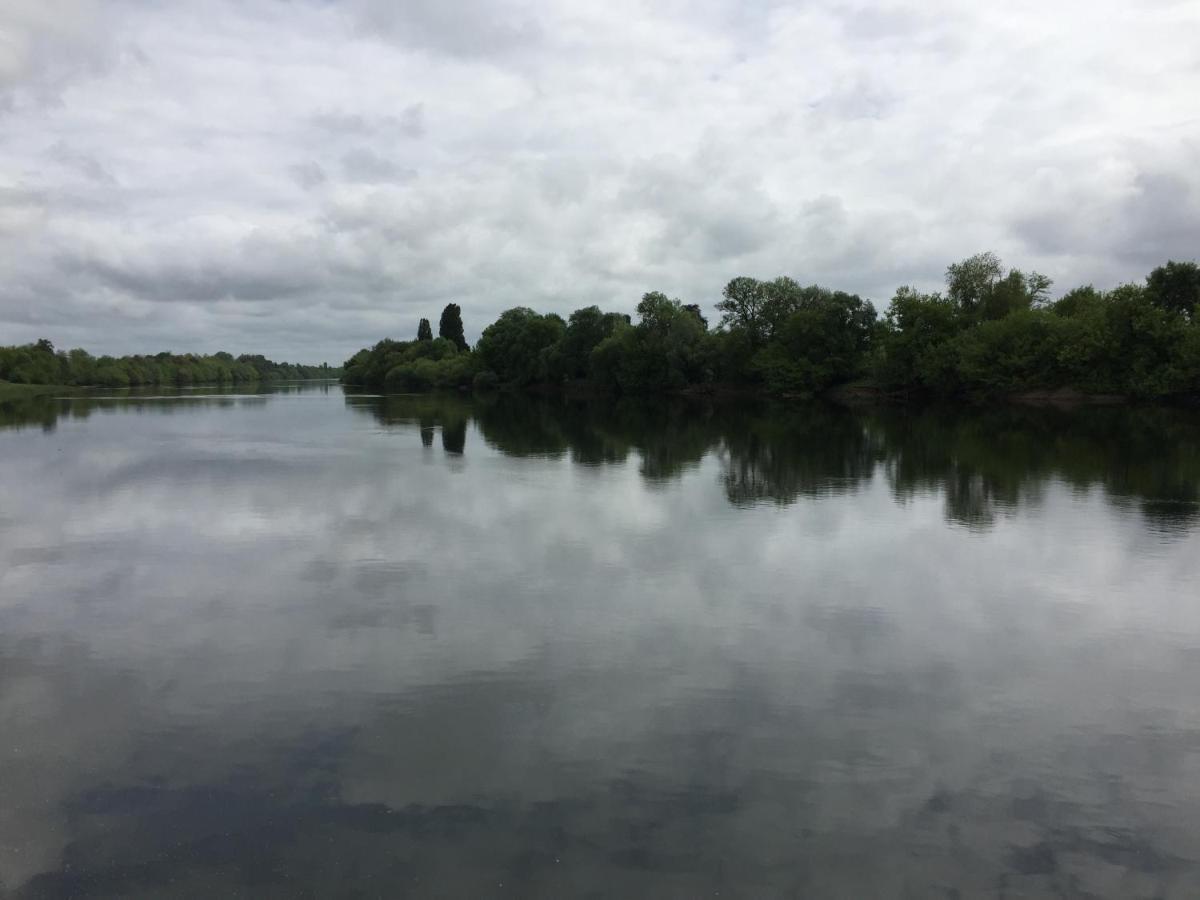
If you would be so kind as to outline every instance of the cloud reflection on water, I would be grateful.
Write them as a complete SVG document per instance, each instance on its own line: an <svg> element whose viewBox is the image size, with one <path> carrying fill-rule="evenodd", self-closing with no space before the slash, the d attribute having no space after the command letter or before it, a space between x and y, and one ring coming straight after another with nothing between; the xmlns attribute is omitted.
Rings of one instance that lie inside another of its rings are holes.
<svg viewBox="0 0 1200 900"><path fill-rule="evenodd" d="M60 402L54 431L2 431L4 516L0 521L0 722L9 744L0 760L0 887L31 895L345 892L354 887L421 894L549 896L588 894L687 896L719 889L724 896L1088 890L1101 895L1181 891L1196 875L1200 745L1200 613L1189 600L1196 594L1193 419L1159 411L1097 411L1070 418L1036 412L917 416L794 408L780 411L298 394L249 405L206 399L139 405Z"/></svg>

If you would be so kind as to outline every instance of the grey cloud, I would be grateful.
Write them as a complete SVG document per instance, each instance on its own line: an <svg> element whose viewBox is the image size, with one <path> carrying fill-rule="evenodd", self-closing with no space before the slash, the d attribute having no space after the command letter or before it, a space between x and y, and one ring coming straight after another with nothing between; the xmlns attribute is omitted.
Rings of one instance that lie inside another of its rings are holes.
<svg viewBox="0 0 1200 900"><path fill-rule="evenodd" d="M342 158L342 169L344 177L350 181L367 183L394 182L406 181L416 176L416 171L383 156L370 149L360 147L346 153Z"/></svg>
<svg viewBox="0 0 1200 900"><path fill-rule="evenodd" d="M46 151L49 157L74 170L89 180L103 185L117 186L117 180L100 162L90 155L74 150L60 140Z"/></svg>
<svg viewBox="0 0 1200 900"><path fill-rule="evenodd" d="M366 136L389 134L410 138L419 138L425 134L424 105L420 103L415 103L404 108L399 116L388 115L377 117L371 117L354 113L328 112L315 115L312 120L317 127L337 135Z"/></svg>
<svg viewBox="0 0 1200 900"><path fill-rule="evenodd" d="M196 249L173 241L162 246L150 245L129 256L99 248L73 255L65 254L58 260L66 270L87 280L97 280L113 288L154 302L213 302L228 299L250 301L284 300L309 289L322 282L322 268L311 241L300 239L288 240L253 235L215 247L211 245Z"/></svg>
<svg viewBox="0 0 1200 900"><path fill-rule="evenodd" d="M29 233L30 229L40 227L44 219L47 207L47 194L45 190L22 187L0 187L0 234L10 233L17 238Z"/></svg>
<svg viewBox="0 0 1200 900"><path fill-rule="evenodd" d="M713 257L720 259L740 256L763 245L767 239L770 227L770 220L760 220L725 218L706 223L700 231L700 247L706 250Z"/></svg>
<svg viewBox="0 0 1200 900"><path fill-rule="evenodd" d="M1085 246L1097 255L1119 263L1114 268L1139 277L1168 259L1195 259L1200 251L1200 178L1180 160L1178 167L1160 165L1138 171L1128 183L1108 194L1078 194L1052 197L1050 202L1015 220L1015 230L1030 249L1043 254L1069 254Z"/></svg>
<svg viewBox="0 0 1200 900"><path fill-rule="evenodd" d="M507 0L481 5L470 0L419 0L398 4L383 0L352 0L348 5L360 28L370 34L433 51L468 57L484 57L515 52L538 44L543 36L533 5Z"/></svg>
<svg viewBox="0 0 1200 900"><path fill-rule="evenodd" d="M664 159L636 166L631 172L625 185L624 202L652 213L662 224L658 239L646 250L665 262L686 254L705 259L727 259L741 256L761 247L770 240L780 226L781 212L760 189L753 177L735 177L728 174L707 173L685 162Z"/></svg>
<svg viewBox="0 0 1200 900"><path fill-rule="evenodd" d="M327 181L327 176L323 168L315 162L309 160L308 162L298 163L289 166L288 171L292 178L302 187L306 189L311 189L319 186Z"/></svg>
<svg viewBox="0 0 1200 900"><path fill-rule="evenodd" d="M816 109L839 120L852 120L866 118L881 118L897 106L899 101L894 93L864 77L860 77L850 84L837 86L826 95L810 104L811 108Z"/></svg>
<svg viewBox="0 0 1200 900"><path fill-rule="evenodd" d="M0 48L0 92L7 101L0 152L0 322L7 342L49 338L106 352L194 342L336 361L387 334L408 335L450 299L463 306L469 340L503 309L518 303L565 313L590 302L629 313L647 288L709 306L733 274L791 274L884 301L900 282L937 288L947 263L987 247L1018 267L1043 270L1060 284L1136 280L1169 255L1191 259L1200 251L1197 168L1200 122L1187 118L1195 75L1194 36L1185 23L1120 9L1106 28L1080 37L1081 0L1041 11L895 3L881 8L830 0L802 4L708 0L614 8L556 0L396 4L373 0L246 7L228 0L98 6L85 0L12 0L0 14L0 30L19 39ZM1124 53L1130 43L1157 47L1154 55Z"/></svg>
<svg viewBox="0 0 1200 900"><path fill-rule="evenodd" d="M403 135L414 138L422 136L425 132L424 105L419 103L408 106L395 121L394 124L389 120L387 124L391 127L395 127Z"/></svg>
<svg viewBox="0 0 1200 900"><path fill-rule="evenodd" d="M1127 247L1124 251L1127 259L1149 266L1163 261L1164 257L1193 258L1200 250L1200 186L1193 170L1189 173L1169 171L1140 173L1135 182L1136 193L1124 203L1120 213L1123 218Z"/></svg>
<svg viewBox="0 0 1200 900"><path fill-rule="evenodd" d="M919 6L871 3L867 4L845 4L834 7L835 13L843 33L851 40L883 44L901 41L908 42L916 41L927 45L931 40L935 41L954 27L961 24L962 17L955 12L944 8L925 9Z"/></svg>
<svg viewBox="0 0 1200 900"><path fill-rule="evenodd" d="M25 101L41 104L59 104L61 91L74 80L102 70L113 62L118 53L113 33L100 27L101 10L94 0L7 0L0 14L0 110Z"/></svg>

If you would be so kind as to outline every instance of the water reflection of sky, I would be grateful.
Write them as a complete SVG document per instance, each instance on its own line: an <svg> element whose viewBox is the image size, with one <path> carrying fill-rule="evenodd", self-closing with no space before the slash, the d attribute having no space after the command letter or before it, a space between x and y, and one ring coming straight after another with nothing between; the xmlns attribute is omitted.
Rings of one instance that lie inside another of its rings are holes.
<svg viewBox="0 0 1200 900"><path fill-rule="evenodd" d="M1185 459L1132 483L1105 477L1104 451L1077 436L1055 461L1040 453L1012 471L995 471L957 430L949 464L925 445L944 445L946 422L903 423L825 412L788 427L678 413L479 409L468 405L296 393L245 403L195 398L166 413L142 403L55 418L53 430L0 430L0 887L34 896L348 892L460 895L759 896L1043 892L1185 896L1200 852L1200 621L1196 532L1189 517L1146 515L1148 499L1188 506ZM1129 483L1165 485L1160 496L1137 495Z"/></svg>

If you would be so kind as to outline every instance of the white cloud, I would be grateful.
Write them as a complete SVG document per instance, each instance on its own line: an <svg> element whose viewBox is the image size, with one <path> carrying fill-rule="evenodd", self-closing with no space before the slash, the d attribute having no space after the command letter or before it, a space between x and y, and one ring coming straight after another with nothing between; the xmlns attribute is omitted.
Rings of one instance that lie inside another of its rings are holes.
<svg viewBox="0 0 1200 900"><path fill-rule="evenodd" d="M460 302L472 338L504 308L518 303L565 312L591 302L629 312L644 290L660 289L708 307L731 276L790 274L885 300L900 282L936 286L947 262L989 247L1015 265L1046 271L1062 286L1138 279L1164 258L1200 254L1200 118L1192 112L1200 81L1200 21L1194 2L1009 4L997 7L945 0L931 4L616 2L597 7L558 0L508 0L466 10L460 4L306 3L249 7L221 0L158 4L29 3L19 0L0 12L0 327L7 342L38 338L115 353L159 348L258 351L281 357L336 361L385 335L405 336L449 301Z"/></svg>

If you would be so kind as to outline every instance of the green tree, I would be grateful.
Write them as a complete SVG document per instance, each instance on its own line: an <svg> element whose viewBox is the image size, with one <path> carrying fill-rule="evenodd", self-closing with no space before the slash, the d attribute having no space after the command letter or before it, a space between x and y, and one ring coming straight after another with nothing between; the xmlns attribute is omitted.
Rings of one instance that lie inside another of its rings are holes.
<svg viewBox="0 0 1200 900"><path fill-rule="evenodd" d="M69 350L68 356L69 364L69 373L70 384L89 385L94 383L95 369L95 360L88 352L79 348Z"/></svg>
<svg viewBox="0 0 1200 900"><path fill-rule="evenodd" d="M773 338L756 356L753 363L770 389L777 392L815 393L852 378L863 370L875 324L876 315L873 307L858 296L816 288L810 291L797 308L774 332Z"/></svg>
<svg viewBox="0 0 1200 900"><path fill-rule="evenodd" d="M476 349L486 370L494 372L500 381L507 384L524 385L548 380L551 374L550 356L551 350L563 336L567 326L557 314L540 315L527 307L517 307L504 311L498 320L484 329Z"/></svg>
<svg viewBox="0 0 1200 900"><path fill-rule="evenodd" d="M805 288L793 279L785 275L768 282L763 282L760 286L763 300L761 317L763 325L761 339L768 342L777 335L791 316L820 299L822 289L815 286Z"/></svg>
<svg viewBox="0 0 1200 900"><path fill-rule="evenodd" d="M1176 375L1180 348L1191 326L1185 318L1156 304L1148 288L1138 284L1127 284L1106 292L1100 302L1075 319L1075 331L1063 347L1061 355L1075 383L1086 390L1121 393L1146 398L1173 393L1181 389Z"/></svg>
<svg viewBox="0 0 1200 900"><path fill-rule="evenodd" d="M741 331L746 334L752 344L756 345L765 341L767 334L767 324L764 313L766 298L762 283L757 279L746 276L740 276L731 280L723 289L722 300L716 304L716 308L722 313L721 326L728 329Z"/></svg>
<svg viewBox="0 0 1200 900"><path fill-rule="evenodd" d="M701 308L698 304L685 304L683 308L694 316L701 324L706 331L708 327L708 320L703 314Z"/></svg>
<svg viewBox="0 0 1200 900"><path fill-rule="evenodd" d="M948 266L945 275L948 296L958 309L970 315L975 315L983 307L993 288L1003 275L1003 268L1000 260L993 252L983 252Z"/></svg>
<svg viewBox="0 0 1200 900"><path fill-rule="evenodd" d="M1069 318L1079 316L1092 309L1102 302L1102 294L1091 285L1087 285L1071 289L1049 307L1056 315Z"/></svg>
<svg viewBox="0 0 1200 900"><path fill-rule="evenodd" d="M439 324L439 336L451 341L461 351L467 350L468 346L465 339L460 307L454 303L449 303L442 312Z"/></svg>
<svg viewBox="0 0 1200 900"><path fill-rule="evenodd" d="M604 313L595 305L574 311L570 316L564 332L553 355L553 370L551 374L558 378L579 379L588 377L591 352L598 344L612 334L619 324L628 322L628 316L615 313Z"/></svg>
<svg viewBox="0 0 1200 900"><path fill-rule="evenodd" d="M956 370L960 387L975 396L1039 388L1061 387L1071 379L1062 362L1062 350L1071 339L1073 322L1045 310L1027 309L1017 311L1002 318L984 322L961 333L953 342Z"/></svg>
<svg viewBox="0 0 1200 900"><path fill-rule="evenodd" d="M660 292L647 292L638 305L639 323L633 327L619 325L610 337L601 342L592 353L592 366L597 380L606 386L628 393L639 393L679 389L712 381L713 367L703 323L678 300L668 298Z"/></svg>
<svg viewBox="0 0 1200 900"><path fill-rule="evenodd" d="M1194 262L1180 262L1168 261L1166 265L1155 268L1147 278L1147 285L1149 296L1153 303L1161 308L1193 317L1195 309L1200 302L1200 267Z"/></svg>
<svg viewBox="0 0 1200 900"><path fill-rule="evenodd" d="M431 324L427 318L421 318L418 327L418 335L417 339L420 341L428 341L433 339Z"/></svg>
<svg viewBox="0 0 1200 900"><path fill-rule="evenodd" d="M1026 278L1026 288L1034 307L1043 307L1049 304L1049 292L1054 283L1048 276L1032 271Z"/></svg>
<svg viewBox="0 0 1200 900"><path fill-rule="evenodd" d="M875 356L875 376L885 386L895 388L919 388L941 391L951 391L955 384L953 351L949 343L961 329L962 318L955 301L938 293L924 294L911 287L900 287L890 303L878 352Z"/></svg>
<svg viewBox="0 0 1200 900"><path fill-rule="evenodd" d="M949 266L946 271L947 294L962 315L972 321L987 321L1000 319L1014 312L1031 308L1045 302L1052 282L1048 277L1036 272L1026 274L1017 269L1010 269L1006 275L999 257L986 251Z"/></svg>

